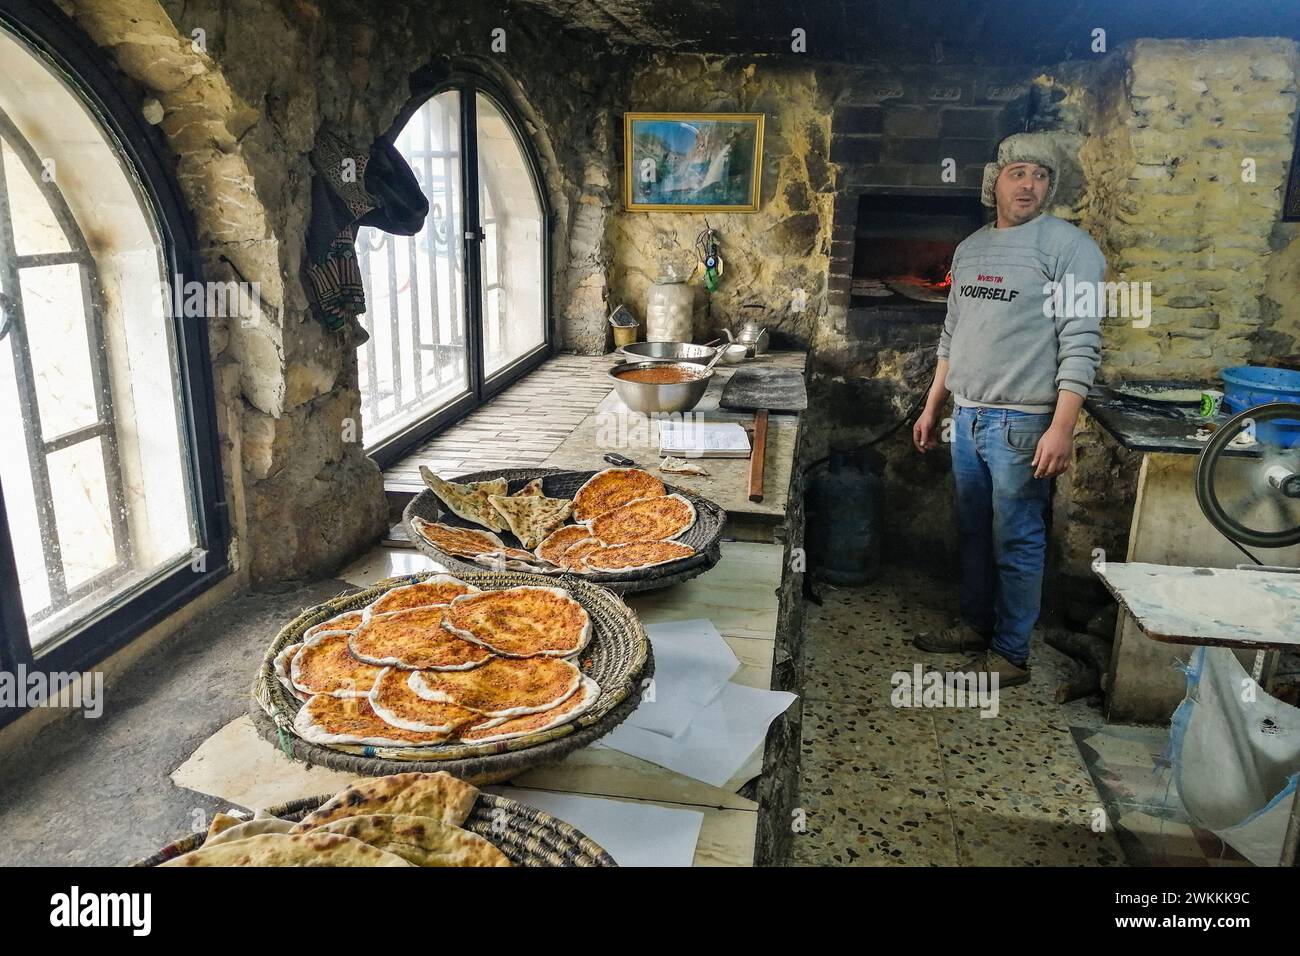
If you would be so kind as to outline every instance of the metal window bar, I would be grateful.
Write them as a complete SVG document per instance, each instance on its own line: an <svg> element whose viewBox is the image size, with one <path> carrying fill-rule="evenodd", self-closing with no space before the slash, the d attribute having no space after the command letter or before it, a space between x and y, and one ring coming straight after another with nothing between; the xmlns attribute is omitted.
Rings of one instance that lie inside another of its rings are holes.
<svg viewBox="0 0 1300 956"><path fill-rule="evenodd" d="M450 134L447 109L431 99L430 112L422 120L421 143L417 149L406 139L403 156L422 177L421 184L430 199L430 212L421 234L404 240L409 276L406 285L398 285L396 262L401 252L397 237L365 230L358 235L357 254L368 306L367 323L372 334L366 345L366 375L362 383L363 401L373 426L392 420L422 406L430 393L426 384L424 352L429 352L434 395L463 375L465 339L459 318L461 304L457 294L450 295L450 315L445 315L441 304L439 266L445 262L455 290L460 241L454 226L457 215L454 182L444 177L459 167L459 148L434 149L433 124L441 120L444 138ZM404 376L401 331L405 311L413 348L414 395L403 396ZM387 294L388 356L380 354L375 334L377 294ZM393 408L380 408L390 395L387 388L380 385L379 362L391 369ZM421 321L421 301L427 301L431 319L432 342L425 337ZM427 288L421 289L419 249L423 248L428 272ZM403 291L410 295L409 310L398 300ZM449 342L443 336L443 319L449 319ZM376 261L374 254L383 251L385 259L382 269ZM442 177L434 171L441 166Z"/></svg>
<svg viewBox="0 0 1300 956"><path fill-rule="evenodd" d="M4 166L0 161L0 287L6 290L11 321L8 330L20 404L29 411L23 421L24 438L32 468L32 483L50 604L27 617L33 623L51 616L129 572L132 565L133 550L125 515L125 502L103 330L103 304L93 258L78 225L57 186L43 175L45 169L38 154L0 109L0 138L13 150L41 192L70 247L68 252L18 255L13 226L13 213ZM44 437L34 370L27 333L21 282L22 271L56 265L77 265L79 273L96 415L94 423L50 439ZM51 489L48 458L52 454L87 441L99 441L116 563L71 590L66 585L61 542Z"/></svg>

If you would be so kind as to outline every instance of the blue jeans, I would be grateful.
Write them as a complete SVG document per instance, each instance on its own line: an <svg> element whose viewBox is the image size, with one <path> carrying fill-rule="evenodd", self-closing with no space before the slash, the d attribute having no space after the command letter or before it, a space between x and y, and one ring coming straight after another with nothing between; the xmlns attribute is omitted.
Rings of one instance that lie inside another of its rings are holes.
<svg viewBox="0 0 1300 956"><path fill-rule="evenodd" d="M1034 479L1032 461L1038 441L1051 423L1052 413L1029 414L1012 410L958 406L952 458L960 545L961 580L959 594L961 617L976 630L991 635L993 649L1020 667L1028 661L1030 634L1039 614L1046 543L1046 513L1051 487L1051 478Z"/></svg>

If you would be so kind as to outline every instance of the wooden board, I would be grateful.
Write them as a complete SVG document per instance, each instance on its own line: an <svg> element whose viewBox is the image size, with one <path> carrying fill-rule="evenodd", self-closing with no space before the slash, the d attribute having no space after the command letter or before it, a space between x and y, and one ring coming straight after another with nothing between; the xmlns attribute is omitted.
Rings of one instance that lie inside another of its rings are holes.
<svg viewBox="0 0 1300 956"><path fill-rule="evenodd" d="M1170 566L1140 563L1108 563L1097 572L1123 607L1134 617L1144 633L1153 640L1170 643L1260 649L1300 648L1300 573Z"/></svg>
<svg viewBox="0 0 1300 956"><path fill-rule="evenodd" d="M769 367L743 367L737 370L724 387L719 402L720 408L741 411L754 411L765 408L773 412L795 413L805 410L808 406L807 394L803 375L796 369Z"/></svg>

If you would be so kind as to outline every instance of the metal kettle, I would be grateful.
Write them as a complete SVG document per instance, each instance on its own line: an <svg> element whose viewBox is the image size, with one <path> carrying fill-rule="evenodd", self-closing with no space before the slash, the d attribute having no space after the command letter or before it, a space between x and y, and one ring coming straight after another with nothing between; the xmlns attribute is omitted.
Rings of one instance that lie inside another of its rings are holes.
<svg viewBox="0 0 1300 956"><path fill-rule="evenodd" d="M729 341L745 345L747 350L747 355L755 356L760 355L767 351L769 347L769 337L765 326L761 326L756 318L747 318L738 336L733 337L729 329L724 329ZM757 310L760 314L766 310L763 305L746 305L741 310Z"/></svg>

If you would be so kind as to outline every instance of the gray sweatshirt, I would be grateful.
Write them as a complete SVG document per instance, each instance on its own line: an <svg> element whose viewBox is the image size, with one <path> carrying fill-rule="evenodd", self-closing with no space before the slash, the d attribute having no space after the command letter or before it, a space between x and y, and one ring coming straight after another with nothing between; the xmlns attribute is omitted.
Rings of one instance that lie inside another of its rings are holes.
<svg viewBox="0 0 1300 956"><path fill-rule="evenodd" d="M1100 323L1095 307L1085 315L1074 315L1066 277L1072 277L1075 289L1082 283L1102 283L1107 265L1098 247L1084 231L1054 216L1043 214L1021 225L1002 229L987 224L959 244L954 255L947 315L938 346L938 357L950 359L947 386L959 404L982 404L1053 408L1060 388L1087 396L1100 360ZM1053 282L1066 284L1060 297L1066 308L1053 309L1051 290L1044 287Z"/></svg>

